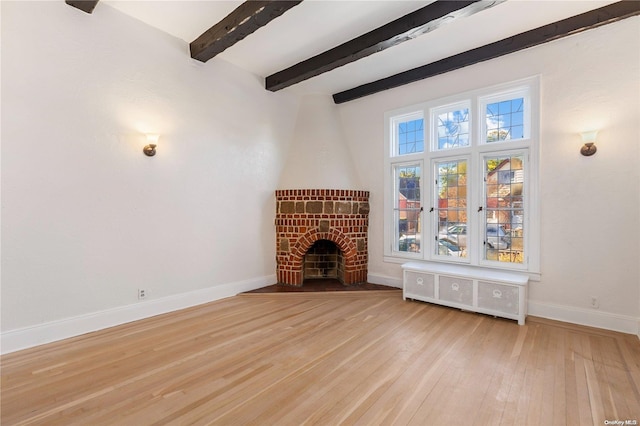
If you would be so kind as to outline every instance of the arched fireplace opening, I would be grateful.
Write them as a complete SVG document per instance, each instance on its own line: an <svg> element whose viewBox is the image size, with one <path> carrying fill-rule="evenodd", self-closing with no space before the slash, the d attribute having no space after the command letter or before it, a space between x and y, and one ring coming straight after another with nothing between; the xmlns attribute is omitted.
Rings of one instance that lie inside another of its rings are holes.
<svg viewBox="0 0 640 426"><path fill-rule="evenodd" d="M325 239L321 239L314 242L312 246L307 251L303 258L303 286L306 279L337 279L340 283L344 284L344 257L342 252L334 242Z"/></svg>

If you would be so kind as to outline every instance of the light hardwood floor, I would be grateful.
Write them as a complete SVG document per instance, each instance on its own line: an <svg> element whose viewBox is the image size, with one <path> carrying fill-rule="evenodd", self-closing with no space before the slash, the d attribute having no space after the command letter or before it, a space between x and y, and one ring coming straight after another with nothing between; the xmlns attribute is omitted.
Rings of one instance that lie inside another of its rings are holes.
<svg viewBox="0 0 640 426"><path fill-rule="evenodd" d="M366 292L246 294L1 357L1 422L3 426L25 424L68 425L176 425L199 424L242 425L377 425L604 425L606 420L640 420L640 340L634 336L529 317L525 326L509 321L419 302L403 301L399 290Z"/></svg>

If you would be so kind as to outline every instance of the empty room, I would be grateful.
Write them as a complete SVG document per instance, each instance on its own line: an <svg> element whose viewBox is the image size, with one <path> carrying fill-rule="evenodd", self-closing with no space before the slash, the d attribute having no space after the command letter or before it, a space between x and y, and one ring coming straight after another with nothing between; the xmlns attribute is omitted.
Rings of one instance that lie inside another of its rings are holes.
<svg viewBox="0 0 640 426"><path fill-rule="evenodd" d="M639 425L640 404L640 1L528 0L462 1L427 0L181 1L76 0L12 1L1 0L1 115L0 424L5 425Z"/></svg>

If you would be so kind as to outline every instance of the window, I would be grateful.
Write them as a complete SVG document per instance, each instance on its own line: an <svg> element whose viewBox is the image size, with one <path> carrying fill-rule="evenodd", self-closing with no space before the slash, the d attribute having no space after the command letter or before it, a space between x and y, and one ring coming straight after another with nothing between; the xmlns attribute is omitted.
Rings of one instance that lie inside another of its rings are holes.
<svg viewBox="0 0 640 426"><path fill-rule="evenodd" d="M434 170L435 174L434 209L437 214L433 216L437 219L437 235L438 245L434 248L435 254L463 258L467 258L467 219L468 215L467 168L468 161L464 159L435 161ZM455 246L460 250L454 251L441 249L444 243L449 248Z"/></svg>
<svg viewBox="0 0 640 426"><path fill-rule="evenodd" d="M523 238L524 231L523 226L525 206L523 192L525 186L524 175L525 152L516 154L497 156L492 155L484 158L484 191L485 195L484 206L484 227L485 231L484 240L484 257L489 260L517 264L522 264L527 253Z"/></svg>
<svg viewBox="0 0 640 426"><path fill-rule="evenodd" d="M415 119L408 121L400 122L398 126L398 141L399 153L400 155L418 152L422 152L424 148L423 127L423 119Z"/></svg>
<svg viewBox="0 0 640 426"><path fill-rule="evenodd" d="M470 107L466 102L459 105L435 109L432 115L434 124L432 125L436 136L432 138L436 145L436 149L441 150L469 146L469 118Z"/></svg>
<svg viewBox="0 0 640 426"><path fill-rule="evenodd" d="M393 145L395 150L392 156L400 156L413 153L420 153L424 151L424 121L421 113L413 113L393 118L393 125L394 133L393 137L394 141Z"/></svg>
<svg viewBox="0 0 640 426"><path fill-rule="evenodd" d="M486 105L486 112L487 128L486 135L486 142L489 143L499 141L504 141L510 139L522 139L524 127L523 120L523 114L524 98L518 98L516 99L510 99L500 102L496 102Z"/></svg>
<svg viewBox="0 0 640 426"><path fill-rule="evenodd" d="M397 244L396 250L400 252L420 253L421 249L420 239L421 227L421 213L422 211L420 190L420 179L422 166L419 164L403 164L394 167L394 182L398 183L394 191L395 194L394 219L395 232Z"/></svg>
<svg viewBox="0 0 640 426"><path fill-rule="evenodd" d="M537 199L538 123L538 78L524 80L416 105L386 114L385 203L385 260L402 262L406 259L418 259L539 273L539 209Z"/></svg>

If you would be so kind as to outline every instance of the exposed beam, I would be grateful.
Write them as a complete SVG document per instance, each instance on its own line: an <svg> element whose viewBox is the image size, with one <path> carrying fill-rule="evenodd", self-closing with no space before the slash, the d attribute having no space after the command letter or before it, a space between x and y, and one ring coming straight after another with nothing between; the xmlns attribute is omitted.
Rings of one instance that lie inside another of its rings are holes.
<svg viewBox="0 0 640 426"><path fill-rule="evenodd" d="M201 35L190 44L191 57L203 62L207 61L252 33L295 6L302 2L302 0L270 1L256 1L250 0L243 3L222 20Z"/></svg>
<svg viewBox="0 0 640 426"><path fill-rule="evenodd" d="M611 23L640 14L640 1L631 0L619 2L525 32L487 45L445 58L429 64L347 90L333 95L334 103L339 104L424 79L508 54Z"/></svg>
<svg viewBox="0 0 640 426"><path fill-rule="evenodd" d="M65 3L89 14L91 14L94 9L96 6L99 0L66 0Z"/></svg>
<svg viewBox="0 0 640 426"><path fill-rule="evenodd" d="M265 80L267 90L276 91L329 71L407 41L434 30L456 19L466 17L493 6L506 0L484 1L461 1L441 0L428 5L338 46L269 76Z"/></svg>

